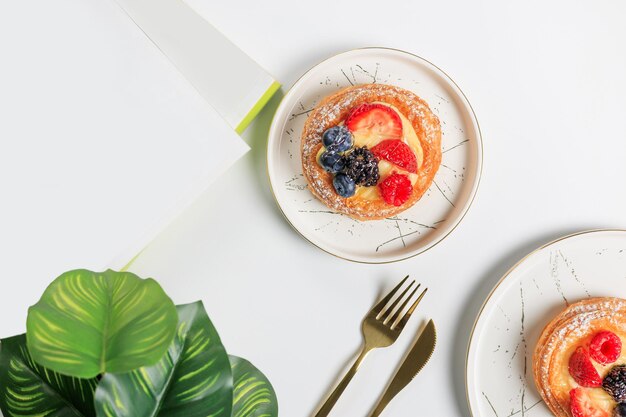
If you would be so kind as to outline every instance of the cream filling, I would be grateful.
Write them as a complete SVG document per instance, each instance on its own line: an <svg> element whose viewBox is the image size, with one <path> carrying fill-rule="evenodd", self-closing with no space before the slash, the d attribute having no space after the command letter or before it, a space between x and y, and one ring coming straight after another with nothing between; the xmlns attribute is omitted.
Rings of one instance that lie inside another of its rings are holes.
<svg viewBox="0 0 626 417"><path fill-rule="evenodd" d="M399 115L402 123L402 136L401 140L407 144L412 150L416 157L418 170L422 167L424 155L422 147L414 128L410 122L395 106L382 102L372 102L374 103L381 104L391 108ZM378 165L380 177L379 182L383 180L395 172L407 175L410 180L412 185L416 183L418 176L403 169L385 160L380 159ZM381 198L379 190L377 186L358 186L354 196L366 200L377 200ZM354 147L361 147L366 146L370 149L387 138L380 138L369 136L354 135ZM317 155L318 164L321 155L326 149L322 146ZM343 125L343 120L339 125Z"/></svg>

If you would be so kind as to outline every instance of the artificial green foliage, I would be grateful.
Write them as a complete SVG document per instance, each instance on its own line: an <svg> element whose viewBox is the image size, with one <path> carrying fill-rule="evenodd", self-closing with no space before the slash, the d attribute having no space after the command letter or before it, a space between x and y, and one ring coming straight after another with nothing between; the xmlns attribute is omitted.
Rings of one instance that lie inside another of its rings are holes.
<svg viewBox="0 0 626 417"><path fill-rule="evenodd" d="M272 386L267 378L247 360L234 356L229 356L233 373L234 383L233 406L232 417L278 417L278 405L276 396Z"/></svg>
<svg viewBox="0 0 626 417"><path fill-rule="evenodd" d="M95 417L93 398L97 383L97 379L82 379L64 376L44 368L34 362L27 349L25 334L0 340L0 408L5 417L39 417L44 416L67 417Z"/></svg>
<svg viewBox="0 0 626 417"><path fill-rule="evenodd" d="M141 279L132 273L109 271L98 273L85 270L74 270L61 275L46 289L39 302L30 308L27 321L27 335L28 347L33 359L42 366L63 374L89 379L105 372L126 372L143 366L152 365L159 361L168 349L176 330L177 316L175 306L156 281L149 279Z"/></svg>
<svg viewBox="0 0 626 417"><path fill-rule="evenodd" d="M278 408L275 392L266 377L246 360L228 355L201 302L176 307L153 279L142 279L131 273L110 271L99 273L83 270L74 270L61 275L46 289L39 302L29 309L26 334L0 340L0 409L5 417L278 417Z"/></svg>
<svg viewBox="0 0 626 417"><path fill-rule="evenodd" d="M104 376L95 393L97 417L231 417L233 390L231 368L227 354L214 327L208 317L201 302L177 307L179 319L177 333L166 354L157 364L121 374L109 373Z"/></svg>

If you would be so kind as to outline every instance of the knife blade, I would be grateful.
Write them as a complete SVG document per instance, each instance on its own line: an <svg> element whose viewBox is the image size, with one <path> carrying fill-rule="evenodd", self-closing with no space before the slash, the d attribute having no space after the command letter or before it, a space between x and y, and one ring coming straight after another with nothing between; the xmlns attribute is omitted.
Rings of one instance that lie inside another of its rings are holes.
<svg viewBox="0 0 626 417"><path fill-rule="evenodd" d="M370 417L376 417L380 415L384 409L395 396L410 383L417 374L421 371L432 355L436 344L436 329L433 321L431 318L402 363L375 408Z"/></svg>

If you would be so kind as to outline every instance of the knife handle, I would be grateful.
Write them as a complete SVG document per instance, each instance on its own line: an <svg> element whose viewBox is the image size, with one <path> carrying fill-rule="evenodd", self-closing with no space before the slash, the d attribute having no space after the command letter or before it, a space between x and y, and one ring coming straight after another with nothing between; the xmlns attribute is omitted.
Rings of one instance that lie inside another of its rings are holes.
<svg viewBox="0 0 626 417"><path fill-rule="evenodd" d="M378 417L395 396L399 392L403 389L406 384L402 384L402 386L393 387L391 386L387 389L382 397L381 397L374 410L370 415L370 417Z"/></svg>
<svg viewBox="0 0 626 417"><path fill-rule="evenodd" d="M378 417L393 398L408 385L428 361L434 350L436 343L436 330L433 320L431 319L411 348L377 404L374 410L369 417Z"/></svg>
<svg viewBox="0 0 626 417"><path fill-rule="evenodd" d="M361 363L371 349L365 346L359 356L343 378L324 403L315 416L316 417L327 417L330 412L356 373Z"/></svg>

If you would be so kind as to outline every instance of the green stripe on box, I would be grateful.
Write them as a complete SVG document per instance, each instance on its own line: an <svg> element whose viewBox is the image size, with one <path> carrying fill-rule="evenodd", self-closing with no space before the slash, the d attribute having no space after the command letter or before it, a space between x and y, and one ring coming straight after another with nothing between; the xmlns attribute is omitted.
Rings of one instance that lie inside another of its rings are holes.
<svg viewBox="0 0 626 417"><path fill-rule="evenodd" d="M271 98L278 90L281 86L280 82L274 81L266 91L260 98L243 119L235 129L236 133L242 134L251 122L258 114Z"/></svg>
<svg viewBox="0 0 626 417"><path fill-rule="evenodd" d="M145 248L143 249L142 249L125 265L121 268L120 272L127 272L130 267L143 252L144 252Z"/></svg>

